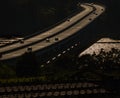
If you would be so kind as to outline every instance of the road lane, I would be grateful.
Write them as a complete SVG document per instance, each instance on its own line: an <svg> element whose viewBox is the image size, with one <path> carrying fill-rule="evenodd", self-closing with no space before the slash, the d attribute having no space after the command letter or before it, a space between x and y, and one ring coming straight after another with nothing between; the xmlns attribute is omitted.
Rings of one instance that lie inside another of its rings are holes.
<svg viewBox="0 0 120 98"><path fill-rule="evenodd" d="M64 39L69 38L67 37L71 36L77 32L81 29L83 28L90 23L100 15L102 14L103 10L100 9L105 9L101 6L97 5L92 5L97 9L94 11L98 13L98 15L96 15L93 13L92 13L79 22L72 26L71 28L67 29L64 31L50 38L50 42L49 43L45 41L46 40L39 42L41 43L38 43L31 45L33 53L34 52L44 48L56 43L57 43L63 40ZM15 58L22 55L27 50L26 47L6 54L4 54L2 58L1 59L1 60L5 60L13 58ZM56 42L55 39L57 36L59 39L60 40ZM92 20L89 20L90 17Z"/></svg>
<svg viewBox="0 0 120 98"><path fill-rule="evenodd" d="M31 44L32 43L34 43L41 40L46 38L57 33L58 32L59 32L66 28L70 26L76 22L80 19L84 17L86 15L94 9L90 6L88 6L83 4L80 6L84 8L84 10L70 19L70 22L66 21L62 23L54 28L42 33L42 34L37 35L24 41L24 43L23 44L19 43L20 42L11 45L0 48L0 52L3 53L7 52L5 53L7 53L11 50L16 50L14 49L22 48Z"/></svg>

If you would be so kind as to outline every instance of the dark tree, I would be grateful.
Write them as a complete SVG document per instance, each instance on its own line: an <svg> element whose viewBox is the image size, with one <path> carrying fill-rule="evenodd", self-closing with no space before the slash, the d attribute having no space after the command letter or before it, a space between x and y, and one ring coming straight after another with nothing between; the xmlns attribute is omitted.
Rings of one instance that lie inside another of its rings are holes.
<svg viewBox="0 0 120 98"><path fill-rule="evenodd" d="M16 67L16 73L18 77L28 77L37 76L38 75L39 65L38 67L38 62L37 62L35 54L31 52L27 53L26 53L21 56L19 61L17 62Z"/></svg>

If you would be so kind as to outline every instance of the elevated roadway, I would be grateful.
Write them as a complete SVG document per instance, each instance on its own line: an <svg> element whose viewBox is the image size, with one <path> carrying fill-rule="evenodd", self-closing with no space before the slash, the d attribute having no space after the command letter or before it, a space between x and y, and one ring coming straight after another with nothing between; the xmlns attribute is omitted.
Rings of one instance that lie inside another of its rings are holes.
<svg viewBox="0 0 120 98"><path fill-rule="evenodd" d="M0 59L1 60L6 60L15 58L20 56L25 53L25 50L26 52L28 46L32 47L32 51L38 53L35 51L38 51L45 48L50 46L59 42L61 42L65 39L68 38L76 33L89 24L94 20L100 15L104 12L105 8L102 6L94 4L84 4L80 5L85 9L83 11L74 16L70 19L62 23L54 28L42 33L25 40L25 42L23 44L17 43L7 46L0 48L0 52L2 55ZM46 39L49 38L49 42L46 42ZM56 41L55 38L58 38Z"/></svg>
<svg viewBox="0 0 120 98"><path fill-rule="evenodd" d="M19 42L11 45L0 48L0 52L3 53L9 52L10 51L14 49L22 48L31 44L35 43L36 42L40 42L38 41L44 40L49 37L51 36L55 36L53 35L57 34L62 31L66 29L70 26L72 25L85 16L93 10L94 9L90 6L82 5L80 6L84 8L84 10L83 11L70 19L70 23L69 20L62 23L54 28L51 29L47 31L42 33L43 34L39 34L28 39L24 40L24 44L20 44Z"/></svg>

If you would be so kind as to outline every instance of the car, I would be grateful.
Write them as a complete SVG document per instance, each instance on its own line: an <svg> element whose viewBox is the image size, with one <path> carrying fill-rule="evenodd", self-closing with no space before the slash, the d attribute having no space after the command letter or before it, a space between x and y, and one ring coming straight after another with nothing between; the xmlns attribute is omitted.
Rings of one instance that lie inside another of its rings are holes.
<svg viewBox="0 0 120 98"><path fill-rule="evenodd" d="M93 19L89 18L90 21Z"/></svg>
<svg viewBox="0 0 120 98"><path fill-rule="evenodd" d="M57 37L55 37L55 41L58 41L60 39Z"/></svg>
<svg viewBox="0 0 120 98"><path fill-rule="evenodd" d="M25 42L23 41L25 40L21 39L19 40L21 44Z"/></svg>
<svg viewBox="0 0 120 98"><path fill-rule="evenodd" d="M46 38L46 42L50 42L49 38Z"/></svg>
<svg viewBox="0 0 120 98"><path fill-rule="evenodd" d="M70 21L69 17L67 20L68 21Z"/></svg>
<svg viewBox="0 0 120 98"><path fill-rule="evenodd" d="M98 15L96 12L93 12L93 14Z"/></svg>
<svg viewBox="0 0 120 98"><path fill-rule="evenodd" d="M32 47L28 47L27 50L28 52L32 52Z"/></svg>

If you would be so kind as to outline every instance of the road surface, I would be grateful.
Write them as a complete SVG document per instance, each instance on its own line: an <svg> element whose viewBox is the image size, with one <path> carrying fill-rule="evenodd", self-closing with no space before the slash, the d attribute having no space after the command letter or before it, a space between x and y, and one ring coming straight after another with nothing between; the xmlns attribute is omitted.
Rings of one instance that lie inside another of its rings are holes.
<svg viewBox="0 0 120 98"><path fill-rule="evenodd" d="M32 43L39 42L37 41L45 40L47 37L52 36L57 33L65 29L70 26L76 22L80 19L84 17L86 15L93 10L93 8L89 6L81 5L85 10L84 10L80 13L70 19L70 23L69 21L64 21L66 22L62 23L54 28L45 32L43 32L43 33L32 37L26 40L24 40L24 44L20 44L19 42L9 46L7 46L0 48L0 52L2 53L3 51L3 53L7 51L7 52L11 50L16 48L20 48L26 46L27 46Z"/></svg>
<svg viewBox="0 0 120 98"><path fill-rule="evenodd" d="M1 60L6 60L18 57L25 53L27 51L27 47L29 46L32 47L32 51L35 52L50 46L56 43L60 42L65 39L68 38L82 29L94 20L100 15L104 12L105 8L102 6L94 4L84 4L80 5L84 8L84 10L71 18L68 22L68 20L62 23L54 28L42 33L25 40L25 42L23 44L19 43L17 43L7 46L0 48L0 53L2 53L2 55L0 59ZM49 38L50 40L50 42L46 42L46 38ZM58 40L55 40L55 38L58 38Z"/></svg>

